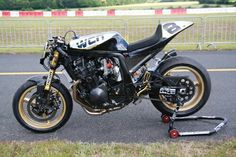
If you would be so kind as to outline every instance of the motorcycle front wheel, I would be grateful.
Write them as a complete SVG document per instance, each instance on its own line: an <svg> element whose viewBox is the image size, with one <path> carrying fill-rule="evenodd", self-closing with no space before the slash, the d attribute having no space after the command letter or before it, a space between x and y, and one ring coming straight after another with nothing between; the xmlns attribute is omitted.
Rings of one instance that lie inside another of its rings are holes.
<svg viewBox="0 0 236 157"><path fill-rule="evenodd" d="M191 81L194 86L194 94L190 97L186 96L187 100L180 108L178 113L177 114L178 117L188 116L193 114L200 110L206 103L210 95L211 87L211 83L209 75L205 68L200 64L194 60L191 59L186 57L175 57L165 61L156 72L157 72L163 76L181 76L186 77ZM157 109L163 114L171 116L176 108L176 104L168 101L167 102L165 96L159 94L159 91L152 91L149 95L151 99L153 98L152 102L155 108ZM158 99L161 101L156 101L153 99ZM183 99L185 98L184 96Z"/></svg>
<svg viewBox="0 0 236 157"><path fill-rule="evenodd" d="M13 101L13 113L17 120L22 126L31 131L45 133L54 131L62 127L69 119L73 109L71 96L66 87L60 84L53 83L46 100L44 104L39 103L40 96L37 92L37 83L30 81L25 82L17 91L14 96Z"/></svg>

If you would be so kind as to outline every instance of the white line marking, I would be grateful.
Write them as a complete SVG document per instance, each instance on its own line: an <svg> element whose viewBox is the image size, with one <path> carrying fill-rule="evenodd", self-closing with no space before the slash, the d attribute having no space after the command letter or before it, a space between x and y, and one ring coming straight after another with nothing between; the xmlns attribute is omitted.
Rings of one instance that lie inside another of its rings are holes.
<svg viewBox="0 0 236 157"><path fill-rule="evenodd" d="M208 72L236 72L236 68L223 68L221 69L207 69Z"/></svg>
<svg viewBox="0 0 236 157"><path fill-rule="evenodd" d="M47 72L0 72L0 76L8 76L23 75L46 75L49 73ZM236 68L220 68L218 69L207 69L208 72L236 72ZM56 72L56 74L64 74L61 72ZM178 70L178 72L184 72L184 70Z"/></svg>
<svg viewBox="0 0 236 157"><path fill-rule="evenodd" d="M14 75L12 76L17 75L46 75L49 73L47 72L0 72L0 76L11 76ZM56 74L62 74L62 72L56 72Z"/></svg>

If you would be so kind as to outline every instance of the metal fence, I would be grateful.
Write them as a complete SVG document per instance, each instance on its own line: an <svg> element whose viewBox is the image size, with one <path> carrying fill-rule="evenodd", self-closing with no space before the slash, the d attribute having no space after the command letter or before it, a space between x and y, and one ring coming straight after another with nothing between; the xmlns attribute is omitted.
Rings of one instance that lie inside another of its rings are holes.
<svg viewBox="0 0 236 157"><path fill-rule="evenodd" d="M204 32L203 43L208 44L227 43L236 43L236 16L214 16L210 17L207 17L205 21L204 22L205 26L204 27Z"/></svg>
<svg viewBox="0 0 236 157"><path fill-rule="evenodd" d="M127 18L123 19L119 18L79 18L59 19L61 18L50 20L52 19L41 20L26 20L14 19L10 20L0 19L0 47L39 47L43 45L50 35L63 35L68 30L75 30L78 34L83 35L97 32L110 31L117 31L125 37L127 41L132 42L142 39L152 35L154 33L158 23L165 21L192 21L195 23L194 26L184 31L177 36L170 44L195 44L199 46L206 44L231 43L236 43L236 16L212 16L204 17L184 16L180 17L155 17Z"/></svg>

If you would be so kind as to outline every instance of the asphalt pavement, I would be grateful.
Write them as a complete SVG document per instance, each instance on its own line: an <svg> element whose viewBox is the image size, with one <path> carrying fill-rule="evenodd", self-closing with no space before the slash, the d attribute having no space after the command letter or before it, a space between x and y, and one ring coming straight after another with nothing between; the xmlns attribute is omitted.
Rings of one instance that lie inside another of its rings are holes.
<svg viewBox="0 0 236 157"><path fill-rule="evenodd" d="M1 54L0 57L0 135L0 141L18 140L33 141L49 139L59 139L75 141L103 143L103 142L109 142L142 143L151 142L155 142L171 140L168 136L168 125L161 122L160 113L153 106L150 101L144 100L138 105L131 104L121 110L113 112L100 116L95 117L86 114L78 104L74 103L74 109L71 117L67 124L63 127L55 132L42 134L34 133L23 128L16 120L12 111L12 102L13 96L18 87L28 78L32 76L30 73L18 73L21 72L43 72L45 71L39 63L40 55L26 54L17 55L9 54ZM209 70L212 83L212 90L211 95L206 105L198 112L194 115L211 115L222 116L228 118L228 123L226 127L221 130L216 134L208 136L181 137L173 141L186 140L216 140L227 139L236 137L236 104L235 100L236 94L236 51L217 51L215 52L189 52L179 53L179 55L191 57L201 63ZM187 130L205 130L213 128L218 123L210 121L196 121L192 122L177 122L176 127L180 130L186 131ZM62 75L61 76L63 81L67 86L68 84Z"/></svg>

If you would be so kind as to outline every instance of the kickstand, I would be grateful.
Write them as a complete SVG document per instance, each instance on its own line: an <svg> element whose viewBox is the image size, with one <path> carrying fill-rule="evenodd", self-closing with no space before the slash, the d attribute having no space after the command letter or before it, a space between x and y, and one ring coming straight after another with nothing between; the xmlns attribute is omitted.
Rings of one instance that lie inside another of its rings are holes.
<svg viewBox="0 0 236 157"><path fill-rule="evenodd" d="M172 138L176 138L180 136L194 136L207 135L211 135L217 132L224 127L227 123L227 118L214 116L195 116L181 117L177 117L177 112L178 114L179 108L184 104L178 103L177 102L176 108L174 111L172 116L171 117L167 115L163 114L162 117L161 115L163 123L169 123L169 128L168 132L170 137ZM219 120L223 121L216 126L216 127L211 130L201 131L193 131L181 132L174 128L174 122L177 121L185 121L188 120Z"/></svg>

